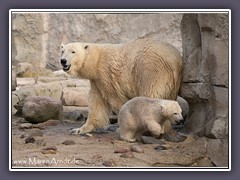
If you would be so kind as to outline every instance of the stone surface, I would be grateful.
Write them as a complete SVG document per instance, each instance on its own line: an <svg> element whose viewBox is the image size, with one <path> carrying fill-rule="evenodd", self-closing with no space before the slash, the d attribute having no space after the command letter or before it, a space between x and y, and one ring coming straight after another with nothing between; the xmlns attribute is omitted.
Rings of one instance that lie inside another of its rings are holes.
<svg viewBox="0 0 240 180"><path fill-rule="evenodd" d="M141 147L136 145L133 145L130 147L132 152L143 153L144 153L144 151Z"/></svg>
<svg viewBox="0 0 240 180"><path fill-rule="evenodd" d="M35 142L35 138L33 137L27 137L25 140L26 145L28 143L34 143Z"/></svg>
<svg viewBox="0 0 240 180"><path fill-rule="evenodd" d="M11 91L12 91L16 90L17 84L16 73L13 69L11 76L12 76L11 83Z"/></svg>
<svg viewBox="0 0 240 180"><path fill-rule="evenodd" d="M143 143L146 144L160 144L161 145L165 143L160 139L156 139L155 137L147 136L142 136L142 138L141 138Z"/></svg>
<svg viewBox="0 0 240 180"><path fill-rule="evenodd" d="M60 44L73 41L105 43L120 43L139 38L148 37L163 41L166 41L175 45L181 52L181 36L179 28L182 14L166 13L157 13L145 14L141 13L137 14L126 13L122 14L87 14L43 13L15 13L12 17L13 28L12 29L13 34L12 57L14 65L23 62L28 62L38 67L46 67L55 70L62 69L59 62L60 54ZM74 27L71 26L75 23Z"/></svg>
<svg viewBox="0 0 240 180"><path fill-rule="evenodd" d="M86 120L88 116L88 107L84 107L70 106L63 106L63 119L65 119L75 121L86 121Z"/></svg>
<svg viewBox="0 0 240 180"><path fill-rule="evenodd" d="M36 78L33 78L30 77L26 78L17 78L17 83L18 87L20 87L28 85L32 85L36 84Z"/></svg>
<svg viewBox="0 0 240 180"><path fill-rule="evenodd" d="M49 126L56 126L60 124L62 122L58 120L47 120L46 122L35 124L32 125L33 128L36 128L43 129Z"/></svg>
<svg viewBox="0 0 240 180"><path fill-rule="evenodd" d="M20 138L37 137L43 137L43 132L41 130L37 129L32 129L28 131L21 135Z"/></svg>
<svg viewBox="0 0 240 180"><path fill-rule="evenodd" d="M58 71L53 71L54 78L55 77L64 77L67 78L71 76L64 71L62 70L56 70Z"/></svg>
<svg viewBox="0 0 240 180"><path fill-rule="evenodd" d="M26 97L22 111L23 117L28 121L32 123L39 123L44 122L50 119L52 119L61 120L62 116L63 108L61 102L62 101L57 101L48 97L44 97L32 96L27 98Z"/></svg>
<svg viewBox="0 0 240 180"><path fill-rule="evenodd" d="M126 153L131 151L131 148L129 147L119 147L115 149L114 152L115 153Z"/></svg>
<svg viewBox="0 0 240 180"><path fill-rule="evenodd" d="M184 14L181 23L181 29L183 48L183 75L182 84L180 90L180 95L189 102L190 111L184 125L186 132L193 133L203 136L207 136L217 138L224 138L228 136L228 111L229 113L228 104L228 65L229 61L228 56L228 14L221 13L217 14Z"/></svg>
<svg viewBox="0 0 240 180"><path fill-rule="evenodd" d="M116 166L116 162L112 159L108 160L107 160L102 163L103 166L110 167L115 167Z"/></svg>
<svg viewBox="0 0 240 180"><path fill-rule="evenodd" d="M40 83L38 84L43 83L47 83L56 81L60 81L67 80L67 78L65 77L51 77L43 76L39 76L37 79L37 83Z"/></svg>
<svg viewBox="0 0 240 180"><path fill-rule="evenodd" d="M57 152L57 147L53 146L50 146L42 149L42 154L56 154Z"/></svg>
<svg viewBox="0 0 240 180"><path fill-rule="evenodd" d="M135 157L133 153L131 152L126 152L128 153L124 153L120 155L120 157L125 158L134 158Z"/></svg>
<svg viewBox="0 0 240 180"><path fill-rule="evenodd" d="M12 94L12 101L11 99L12 103L11 101L12 109L11 108L12 113L10 114L14 115L17 111L18 110L14 107L19 101L19 99L17 95L13 93Z"/></svg>
<svg viewBox="0 0 240 180"><path fill-rule="evenodd" d="M62 144L67 145L72 145L77 144L72 140L64 140L66 141L62 142Z"/></svg>
<svg viewBox="0 0 240 180"><path fill-rule="evenodd" d="M213 139L209 141L207 145L207 154L210 160L218 167L228 167L228 144L227 140Z"/></svg>
<svg viewBox="0 0 240 180"><path fill-rule="evenodd" d="M88 96L89 88L83 89L84 88L80 88L76 87L78 88L73 88L69 89L71 88L65 89L63 90L63 94L62 99L63 105L68 106L74 106L87 107L88 105Z"/></svg>
<svg viewBox="0 0 240 180"><path fill-rule="evenodd" d="M19 129L30 129L34 126L33 125L32 123L22 123L24 124L20 124Z"/></svg>

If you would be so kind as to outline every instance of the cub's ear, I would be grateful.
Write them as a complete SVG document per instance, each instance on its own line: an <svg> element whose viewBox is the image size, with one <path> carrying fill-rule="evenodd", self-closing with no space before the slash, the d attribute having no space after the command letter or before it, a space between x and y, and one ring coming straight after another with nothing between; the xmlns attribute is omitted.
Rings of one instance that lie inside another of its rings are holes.
<svg viewBox="0 0 240 180"><path fill-rule="evenodd" d="M89 46L87 45L85 45L84 49L88 49Z"/></svg>
<svg viewBox="0 0 240 180"><path fill-rule="evenodd" d="M165 113L166 109L166 107L163 103L160 107L161 107L161 112L164 113Z"/></svg>
<svg viewBox="0 0 240 180"><path fill-rule="evenodd" d="M64 46L64 44L61 44L61 48L65 47Z"/></svg>

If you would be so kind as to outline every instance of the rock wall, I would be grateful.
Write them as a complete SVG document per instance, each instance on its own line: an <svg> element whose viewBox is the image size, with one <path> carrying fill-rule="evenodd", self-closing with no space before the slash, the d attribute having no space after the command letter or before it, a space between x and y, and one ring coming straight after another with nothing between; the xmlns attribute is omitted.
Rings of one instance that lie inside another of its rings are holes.
<svg viewBox="0 0 240 180"><path fill-rule="evenodd" d="M140 37L150 37L161 41L165 41L173 44L182 52L181 40L180 23L183 14L169 13L141 14L88 14L48 13L18 13L12 15L12 37L13 41L12 48L12 54L13 66L21 62L29 62L35 65L35 66L46 67L52 70L62 69L59 64L60 48L61 43L65 43L74 41L100 43L120 43L139 38Z"/></svg>
<svg viewBox="0 0 240 180"><path fill-rule="evenodd" d="M190 104L190 111L189 116L185 123L186 131L198 133L198 134L216 138L225 138L228 134L228 65L228 14L184 14L181 23L181 30L183 46L183 83L181 87L180 93Z"/></svg>

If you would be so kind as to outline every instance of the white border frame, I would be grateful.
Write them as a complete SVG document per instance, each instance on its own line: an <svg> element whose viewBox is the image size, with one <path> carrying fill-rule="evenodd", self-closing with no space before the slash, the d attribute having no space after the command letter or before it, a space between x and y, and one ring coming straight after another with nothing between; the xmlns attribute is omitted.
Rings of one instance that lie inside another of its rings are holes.
<svg viewBox="0 0 240 180"><path fill-rule="evenodd" d="M124 13L143 13L141 14L148 13L195 13L229 13L229 52L228 50L229 58L229 70L228 74L229 84L228 90L229 92L228 96L229 104L229 110L231 110L231 10L229 9L10 9L9 12L9 82L9 141L9 171L231 171L231 111L229 111L229 149L228 147L229 153L229 167L209 167L205 168L195 167L177 167L177 170L173 167L164 168L156 167L132 167L134 168L128 167L127 168L121 167L116 167L112 168L108 167L81 167L83 168L77 167L46 167L48 168L42 167L22 167L12 168L12 123L11 118L12 120L12 93L11 89L12 71L12 56L11 51L12 53L11 47L12 41L11 36L12 38L12 29L11 25L12 21L12 13L67 13L98 14L107 13L105 14Z"/></svg>

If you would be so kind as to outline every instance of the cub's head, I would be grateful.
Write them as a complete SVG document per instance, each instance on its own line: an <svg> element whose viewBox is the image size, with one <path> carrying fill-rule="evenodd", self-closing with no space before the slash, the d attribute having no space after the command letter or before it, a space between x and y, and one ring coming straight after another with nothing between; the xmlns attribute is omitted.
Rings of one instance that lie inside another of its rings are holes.
<svg viewBox="0 0 240 180"><path fill-rule="evenodd" d="M82 67L87 53L85 52L88 50L88 46L87 44L79 43L70 43L63 45L62 43L61 48L61 57L60 62L62 66L64 71L67 72L72 75L78 75L80 70Z"/></svg>
<svg viewBox="0 0 240 180"><path fill-rule="evenodd" d="M173 124L176 122L182 121L183 119L182 114L182 110L180 106L177 101L163 100L161 104L162 111L162 115L167 118L167 119L171 121L172 125Z"/></svg>

